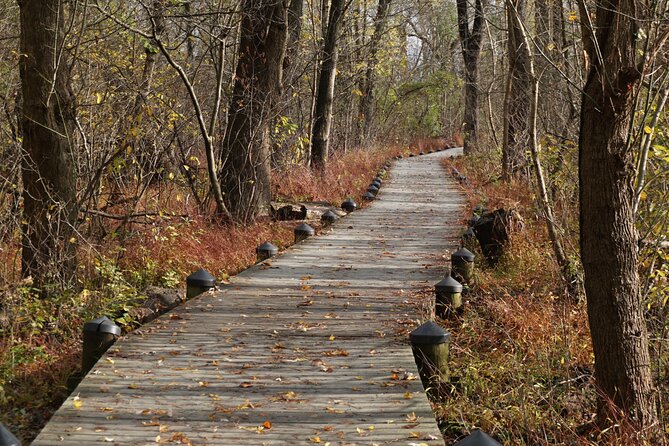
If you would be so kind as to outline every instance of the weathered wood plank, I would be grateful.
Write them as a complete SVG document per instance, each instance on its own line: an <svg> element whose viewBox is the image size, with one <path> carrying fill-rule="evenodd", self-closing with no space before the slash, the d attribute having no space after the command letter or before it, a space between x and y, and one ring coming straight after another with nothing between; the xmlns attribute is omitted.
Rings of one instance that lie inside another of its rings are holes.
<svg viewBox="0 0 669 446"><path fill-rule="evenodd" d="M453 153L442 153L398 161L373 206L342 219L318 237L300 243L275 258L246 270L219 291L198 297L120 340L88 375L35 440L34 445L72 445L107 444L130 445L183 444L205 445L288 444L444 444L423 391L407 338L408 331L419 322L419 306L431 304L410 298L410 291L433 284L443 273L447 250L456 247L458 223L464 200L457 187L442 174L438 160Z"/></svg>

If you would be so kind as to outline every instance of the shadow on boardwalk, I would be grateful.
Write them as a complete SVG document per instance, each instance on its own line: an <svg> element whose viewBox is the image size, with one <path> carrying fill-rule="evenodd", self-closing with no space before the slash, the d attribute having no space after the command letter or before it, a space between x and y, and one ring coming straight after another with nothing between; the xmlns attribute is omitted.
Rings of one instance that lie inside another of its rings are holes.
<svg viewBox="0 0 669 446"><path fill-rule="evenodd" d="M449 151L398 161L374 205L338 221L329 232L299 244L267 262L244 271L222 290L201 296L120 340L88 375L35 440L34 445L86 445L99 444L138 445L175 444L211 445L346 444L444 444L420 382L406 334L420 316L414 303L408 301L408 291L433 284L444 273L442 256L455 247L464 197L442 171L438 160L455 152Z"/></svg>

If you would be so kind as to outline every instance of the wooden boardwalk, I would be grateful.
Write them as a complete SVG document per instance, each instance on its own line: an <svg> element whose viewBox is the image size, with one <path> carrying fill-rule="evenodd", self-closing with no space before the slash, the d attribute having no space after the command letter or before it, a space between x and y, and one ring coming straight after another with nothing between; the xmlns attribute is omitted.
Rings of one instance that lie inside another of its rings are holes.
<svg viewBox="0 0 669 446"><path fill-rule="evenodd" d="M397 161L375 203L338 221L328 232L294 246L265 264L254 266L233 279L220 291L199 296L116 343L59 409L35 441L33 445L153 445L160 444L231 445L327 444L334 445L444 444L419 378L406 333L421 313L408 291L434 284L444 273L444 254L455 247L463 196L439 165L442 158L460 152L453 150Z"/></svg>

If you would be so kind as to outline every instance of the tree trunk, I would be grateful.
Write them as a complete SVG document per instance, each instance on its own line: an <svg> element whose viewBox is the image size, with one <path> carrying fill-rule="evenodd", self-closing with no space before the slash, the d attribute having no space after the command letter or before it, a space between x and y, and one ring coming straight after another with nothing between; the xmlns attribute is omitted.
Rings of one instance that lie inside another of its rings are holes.
<svg viewBox="0 0 669 446"><path fill-rule="evenodd" d="M622 410L629 419L638 422L641 427L650 427L657 419L653 393L648 346L648 338L639 288L637 232L634 223L633 203L634 154L628 139L635 95L642 77L637 66L637 52L634 29L638 29L639 6L632 0L613 0L596 6L596 41L590 32L583 36L591 64L582 98L579 152L581 256L584 269L589 321L595 358L595 378L602 395L599 406L599 422L609 424L618 418L611 409Z"/></svg>
<svg viewBox="0 0 669 446"><path fill-rule="evenodd" d="M509 60L508 88L505 106L505 133L503 151L503 175L506 180L520 173L527 167L527 161L525 153L528 147L529 139L529 113L531 100L529 70L529 62L527 56L527 51L522 48L525 44L522 38L522 33L513 17L516 12L523 21L526 0L515 0L507 3L508 50Z"/></svg>
<svg viewBox="0 0 669 446"><path fill-rule="evenodd" d="M228 125L223 145L223 169L221 181L226 207L236 221L248 222L269 211L271 195L270 180L271 132L276 104L281 93L283 67L287 38L287 6L283 0L267 0L260 2L253 0L245 0L242 15L238 61L234 86L228 114Z"/></svg>
<svg viewBox="0 0 669 446"><path fill-rule="evenodd" d="M368 63L362 84L362 94L359 107L359 114L361 122L360 141L362 142L370 137L371 125L373 121L374 103L375 72L378 61L378 55L379 45L387 24L390 6L392 0L379 0L375 21L374 33L369 44L369 50Z"/></svg>
<svg viewBox="0 0 669 446"><path fill-rule="evenodd" d="M63 28L63 13L62 2L58 0L23 0L18 2L20 9L21 47L20 69L23 103L22 127L23 137L23 163L22 167L24 211L22 250L22 272L24 277L32 276L34 285L44 293L49 286L67 286L73 278L76 265L74 231L78 213L76 198L76 174L73 159L73 136L71 130L75 128L75 100L70 85L70 72L66 57Z"/></svg>
<svg viewBox="0 0 669 446"><path fill-rule="evenodd" d="M324 44L322 65L319 79L315 106L314 121L311 144L311 163L313 168L322 169L327 163L329 147L329 136L332 118L332 111L338 55L337 41L342 21L344 0L331 0L327 32Z"/></svg>
<svg viewBox="0 0 669 446"><path fill-rule="evenodd" d="M472 30L469 29L469 18L467 0L457 0L458 29L465 69L465 97L464 120L464 154L468 155L474 150L477 144L478 130L478 60L480 53L484 20L482 0L476 0Z"/></svg>
<svg viewBox="0 0 669 446"><path fill-rule="evenodd" d="M291 0L288 12L288 39L286 59L287 61L286 66L291 66L291 72L294 71L296 61L299 53L299 45L303 18L304 0ZM288 79L295 79L294 74Z"/></svg>

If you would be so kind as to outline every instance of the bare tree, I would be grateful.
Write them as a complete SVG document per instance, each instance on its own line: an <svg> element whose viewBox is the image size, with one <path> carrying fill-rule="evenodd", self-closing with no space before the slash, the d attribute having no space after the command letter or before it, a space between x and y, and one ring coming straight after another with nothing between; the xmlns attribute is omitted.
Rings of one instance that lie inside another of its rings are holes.
<svg viewBox="0 0 669 446"><path fill-rule="evenodd" d="M467 0L457 0L458 29L465 69L465 97L464 120L464 153L469 155L476 146L478 137L478 61L480 53L484 21L483 5L481 0L476 0L474 10L474 17L471 30L469 23L469 17Z"/></svg>
<svg viewBox="0 0 669 446"><path fill-rule="evenodd" d="M359 112L361 123L361 134L362 138L368 138L373 120L374 104L374 90L376 82L376 70L378 62L378 56L379 48L388 20L389 12L392 0L379 0L375 19L373 34L369 43L369 51L367 68L362 83L362 94L359 107Z"/></svg>
<svg viewBox="0 0 669 446"><path fill-rule="evenodd" d="M284 0L267 0L260 2L253 0L246 0L242 6L242 17L236 76L228 114L228 125L223 145L223 170L221 182L225 203L233 218L238 221L250 221L269 209L271 196L270 179L271 133L275 106L281 93L283 66L288 34L287 17L288 6Z"/></svg>
<svg viewBox="0 0 669 446"><path fill-rule="evenodd" d="M331 127L334 92L338 57L338 48L337 41L343 18L345 0L331 0L327 30L323 51L323 59L320 72L316 98L314 117L314 126L312 130L311 149L311 159L312 167L319 169L324 167L328 159L330 127Z"/></svg>
<svg viewBox="0 0 669 446"><path fill-rule="evenodd" d="M525 152L528 146L529 113L531 100L530 95L530 85L528 51L523 40L522 31L518 26L518 21L514 18L517 13L524 20L526 0L514 0L506 3L506 9L508 33L508 72L504 119L505 119L504 133L503 156L502 164L504 177L507 179L523 171L527 166L527 162Z"/></svg>
<svg viewBox="0 0 669 446"><path fill-rule="evenodd" d="M19 0L21 30L20 45L21 49L20 68L23 104L21 124L23 137L23 164L22 168L24 213L22 253L22 268L24 276L32 276L35 285L43 291L50 285L66 285L73 277L76 265L74 231L78 213L76 198L76 174L73 160L75 117L75 100L70 85L70 74L64 38L64 19L63 2L59 0Z"/></svg>

